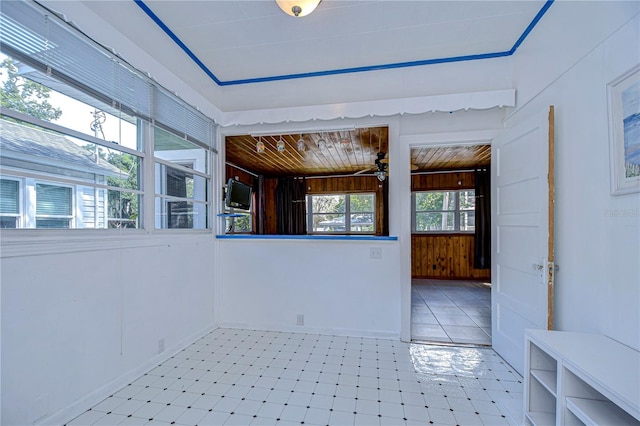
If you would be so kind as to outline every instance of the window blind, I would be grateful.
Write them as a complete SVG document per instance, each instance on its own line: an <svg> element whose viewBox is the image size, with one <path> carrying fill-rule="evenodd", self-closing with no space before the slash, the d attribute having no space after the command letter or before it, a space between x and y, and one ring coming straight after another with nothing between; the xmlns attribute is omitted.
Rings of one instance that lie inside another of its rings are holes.
<svg viewBox="0 0 640 426"><path fill-rule="evenodd" d="M18 198L19 182L14 180L0 179L0 214L18 214Z"/></svg>
<svg viewBox="0 0 640 426"><path fill-rule="evenodd" d="M36 215L53 216L71 216L72 212L72 193L71 188L44 184L36 184Z"/></svg>
<svg viewBox="0 0 640 426"><path fill-rule="evenodd" d="M153 94L153 110L152 114L155 124L161 127L178 134L193 142L199 142L213 147L213 141L212 122L197 110L187 105L178 98L158 87L154 87Z"/></svg>
<svg viewBox="0 0 640 426"><path fill-rule="evenodd" d="M131 67L115 54L94 42L81 32L62 20L54 13L30 1L5 1L2 5L0 17L0 49L40 71L50 75L102 101L113 108L121 109L129 114L145 119L151 119L157 124L186 138L215 148L214 127L213 121L142 73Z"/></svg>

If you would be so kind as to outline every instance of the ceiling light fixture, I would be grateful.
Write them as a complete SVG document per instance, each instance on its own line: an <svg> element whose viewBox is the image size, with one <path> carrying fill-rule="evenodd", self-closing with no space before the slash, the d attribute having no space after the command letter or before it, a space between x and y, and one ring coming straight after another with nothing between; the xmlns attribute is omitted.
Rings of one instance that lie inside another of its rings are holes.
<svg viewBox="0 0 640 426"><path fill-rule="evenodd" d="M261 137L259 137L259 139L257 143L256 144L256 149L257 153L264 153L265 151L265 146L261 139Z"/></svg>
<svg viewBox="0 0 640 426"><path fill-rule="evenodd" d="M291 16L298 17L302 17L306 16L315 10L321 0L276 0L276 2L282 11L286 13Z"/></svg>
<svg viewBox="0 0 640 426"><path fill-rule="evenodd" d="M277 151L280 152L284 152L286 148L285 149L285 144L281 136L279 140L277 143Z"/></svg>
<svg viewBox="0 0 640 426"><path fill-rule="evenodd" d="M297 147L298 151L305 151L306 147L304 140L302 136L302 134L297 142Z"/></svg>

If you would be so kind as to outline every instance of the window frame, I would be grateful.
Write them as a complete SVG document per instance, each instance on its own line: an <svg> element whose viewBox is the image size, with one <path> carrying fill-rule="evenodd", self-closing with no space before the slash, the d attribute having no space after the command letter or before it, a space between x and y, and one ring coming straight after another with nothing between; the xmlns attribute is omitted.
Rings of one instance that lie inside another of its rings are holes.
<svg viewBox="0 0 640 426"><path fill-rule="evenodd" d="M16 202L17 206L17 213L13 214L4 213L0 212L0 218L10 217L15 219L15 227L11 228L4 228L0 226L0 229L6 230L11 229L22 229L24 209L23 205L24 199L23 195L24 187L24 180L10 175L0 175L0 180L12 181L17 183L17 198Z"/></svg>
<svg viewBox="0 0 640 426"><path fill-rule="evenodd" d="M34 227L37 229L75 229L76 225L75 206L76 198L76 187L73 185L67 185L38 179L34 183L35 198L34 207L35 213L33 219ZM46 215L38 214L38 185L43 185L52 187L68 189L70 194L69 207L70 215ZM68 220L68 227L38 227L38 219L48 220L52 219L55 220L57 219Z"/></svg>
<svg viewBox="0 0 640 426"><path fill-rule="evenodd" d="M475 227L471 230L460 230L461 220L461 213L470 211L475 213L475 209L460 209L460 194L463 192L472 191L475 197L475 188L462 188L460 189L421 190L411 192L411 230L412 234L473 234L475 231ZM444 193L446 192L451 192L455 194L455 208L452 210L417 210L416 201L416 195L424 193ZM454 230L417 230L417 215L420 213L453 213L454 219Z"/></svg>
<svg viewBox="0 0 640 426"><path fill-rule="evenodd" d="M204 151L205 173L196 168L197 159L191 158L182 158L171 161L157 157L152 149L153 172L157 179L154 178L154 220L152 225L155 231L178 230L204 231L213 229L212 214L213 207L211 192L214 178L212 172L213 167L212 160L212 150L199 144L193 144ZM203 192L204 200L197 198L195 193L191 198L187 194L183 197L169 194L169 169L185 174L184 176L190 175L194 181L195 186L196 177L203 178L205 187ZM191 204L191 227L170 227L170 217L171 203L182 202ZM206 216L204 220L204 227L194 227L194 215L197 210L196 205L204 207ZM159 175L155 170L158 165L160 169Z"/></svg>
<svg viewBox="0 0 640 426"><path fill-rule="evenodd" d="M312 235L375 235L377 231L377 195L375 191L365 191L361 192L342 192L320 193L306 194L306 206L307 234ZM313 213L313 197L321 197L324 196L345 196L345 209L344 213L335 213L327 212ZM344 231L313 231L313 217L317 215L344 215ZM373 198L373 210L370 212L351 212L351 195L371 195ZM359 213L368 214L372 214L372 231L351 231L351 216Z"/></svg>
<svg viewBox="0 0 640 426"><path fill-rule="evenodd" d="M108 191L137 194L140 199L140 211L143 212L142 204L145 197L144 178L146 159L145 141L141 140L141 146L137 149L130 148L105 140L53 123L16 111L0 106L0 123L8 118L23 124L32 125L43 131L50 131L110 150L137 157L139 162L138 177L138 189L109 185L106 180L102 183L86 181L76 177L28 168L20 168L13 166L0 165L0 177L7 178L33 180L34 192L36 183L54 184L60 186L68 186L72 188L75 203L78 187L87 187L105 191L105 209L108 208ZM35 228L36 218L35 211L27 207L23 212L22 226L16 230ZM107 227L85 227L79 226L79 217L75 214L70 230L93 230L114 229L107 226L112 217L105 217ZM145 229L146 219L140 215L140 226L133 229ZM148 125L144 120L138 120L138 131ZM21 193L27 191L26 183L21 189ZM27 196L23 202L28 203ZM77 206L73 204L74 211ZM43 230L48 228L37 228Z"/></svg>

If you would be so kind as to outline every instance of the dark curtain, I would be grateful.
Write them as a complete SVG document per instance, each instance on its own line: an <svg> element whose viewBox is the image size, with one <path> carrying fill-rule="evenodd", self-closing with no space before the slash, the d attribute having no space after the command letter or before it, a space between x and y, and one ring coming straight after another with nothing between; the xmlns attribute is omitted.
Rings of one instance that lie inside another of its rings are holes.
<svg viewBox="0 0 640 426"><path fill-rule="evenodd" d="M383 210L383 223L382 236L389 236L389 179L387 178L382 182Z"/></svg>
<svg viewBox="0 0 640 426"><path fill-rule="evenodd" d="M266 233L266 202L264 186L264 176L260 175L257 179L256 185L257 187L254 192L255 196L255 210L254 208L255 216L255 234L261 235Z"/></svg>
<svg viewBox="0 0 640 426"><path fill-rule="evenodd" d="M474 269L491 269L491 226L490 173L489 169L480 169L475 171L474 175L475 181L475 195L476 199L475 206L475 238L474 243L475 247L474 254Z"/></svg>
<svg viewBox="0 0 640 426"><path fill-rule="evenodd" d="M277 233L283 235L298 235L307 233L306 220L306 204L305 200L306 188L306 183L305 179L284 178L279 178L276 191Z"/></svg>

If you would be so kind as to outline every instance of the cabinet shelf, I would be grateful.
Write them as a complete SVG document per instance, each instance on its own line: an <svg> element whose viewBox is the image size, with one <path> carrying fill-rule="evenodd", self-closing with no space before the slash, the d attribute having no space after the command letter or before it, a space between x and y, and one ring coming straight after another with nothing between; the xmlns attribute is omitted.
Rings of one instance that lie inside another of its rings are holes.
<svg viewBox="0 0 640 426"><path fill-rule="evenodd" d="M586 425L616 424L621 425L630 425L640 423L615 404L610 401L595 400L575 397L567 397L566 400L567 409L572 413Z"/></svg>
<svg viewBox="0 0 640 426"><path fill-rule="evenodd" d="M555 397L557 393L557 385L556 378L557 374L556 371L541 370L535 369L530 370L530 374L540 382L543 386L545 388Z"/></svg>
<svg viewBox="0 0 640 426"><path fill-rule="evenodd" d="M526 413L527 418L531 424L536 426L540 426L555 425L555 413L537 412L534 411Z"/></svg>
<svg viewBox="0 0 640 426"><path fill-rule="evenodd" d="M525 411L525 419L535 425L574 425L578 424L591 425L640 425L640 352L602 335L556 331L538 330L526 330L526 368L524 393Z"/></svg>

